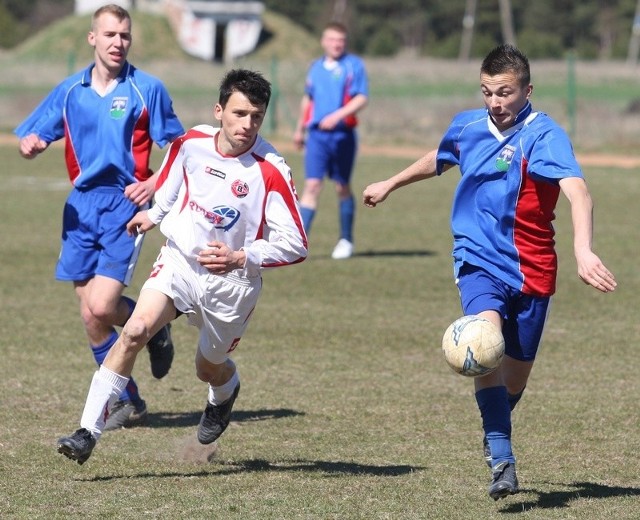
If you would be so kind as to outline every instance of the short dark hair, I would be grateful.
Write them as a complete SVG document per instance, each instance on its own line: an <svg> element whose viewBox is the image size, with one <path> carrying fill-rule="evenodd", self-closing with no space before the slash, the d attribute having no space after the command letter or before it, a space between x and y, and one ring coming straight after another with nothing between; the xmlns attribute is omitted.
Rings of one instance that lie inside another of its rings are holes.
<svg viewBox="0 0 640 520"><path fill-rule="evenodd" d="M492 76L509 72L515 73L523 86L530 84L530 71L529 62L526 56L518 49L514 46L509 44L502 44L492 50L484 59L481 66L481 73Z"/></svg>
<svg viewBox="0 0 640 520"><path fill-rule="evenodd" d="M114 16L120 22L126 19L131 21L131 17L128 11L124 8L116 4L107 4L97 9L94 13L92 17L92 31L94 26L95 22L101 15L106 14L110 14Z"/></svg>
<svg viewBox="0 0 640 520"><path fill-rule="evenodd" d="M233 69L226 73L220 84L219 97L219 103L224 109L230 97L235 92L239 92L245 95L250 102L255 106L259 106L263 105L267 107L269 103L271 95L271 84L263 77L261 73L244 69Z"/></svg>

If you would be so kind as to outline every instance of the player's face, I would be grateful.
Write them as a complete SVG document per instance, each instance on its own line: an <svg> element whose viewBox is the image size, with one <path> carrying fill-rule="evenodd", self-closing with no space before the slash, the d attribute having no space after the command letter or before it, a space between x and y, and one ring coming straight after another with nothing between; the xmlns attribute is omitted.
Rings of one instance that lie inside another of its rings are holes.
<svg viewBox="0 0 640 520"><path fill-rule="evenodd" d="M96 20L88 36L89 43L94 49L94 55L96 62L103 66L108 70L117 74L123 67L131 45L131 21L128 19L119 20L113 15L109 13L104 13Z"/></svg>
<svg viewBox="0 0 640 520"><path fill-rule="evenodd" d="M218 103L214 109L214 116L220 122L221 130L218 140L218 147L221 152L233 156L237 156L247 151L254 143L264 120L267 108L263 105L259 106L253 105L245 95L239 92L233 92L224 108Z"/></svg>
<svg viewBox="0 0 640 520"><path fill-rule="evenodd" d="M331 29L326 29L323 33L321 40L321 44L326 56L332 59L337 60L345 53L347 37L344 33Z"/></svg>
<svg viewBox="0 0 640 520"><path fill-rule="evenodd" d="M531 95L533 86L530 84L523 86L517 76L512 72L491 76L485 74L481 74L481 90L485 103L490 115L498 129L502 131L512 127L518 114L526 104Z"/></svg>

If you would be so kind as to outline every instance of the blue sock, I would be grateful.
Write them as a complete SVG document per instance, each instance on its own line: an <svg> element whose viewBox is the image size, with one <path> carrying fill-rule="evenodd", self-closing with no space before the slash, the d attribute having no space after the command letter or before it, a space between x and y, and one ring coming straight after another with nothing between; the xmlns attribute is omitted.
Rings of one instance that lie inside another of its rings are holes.
<svg viewBox="0 0 640 520"><path fill-rule="evenodd" d="M340 229L341 235L339 236L353 243L353 226L355 215L355 203L353 195L348 198L340 201L339 206Z"/></svg>
<svg viewBox="0 0 640 520"><path fill-rule="evenodd" d="M99 345L91 345L91 349L95 360L98 366L102 365L107 354L110 349L115 343L118 338L118 334L114 329L106 341Z"/></svg>
<svg viewBox="0 0 640 520"><path fill-rule="evenodd" d="M309 234L313 220L315 216L316 210L305 206L301 206L300 209L301 214L304 228L306 233Z"/></svg>
<svg viewBox="0 0 640 520"><path fill-rule="evenodd" d="M114 330L106 341L99 345L91 346L91 349L95 360L99 367L103 362L106 357L108 352L118 338L118 333ZM141 397L140 397L137 385L133 379L133 377L131 377L124 391L120 394L119 398L123 400L130 400L135 404L141 402Z"/></svg>
<svg viewBox="0 0 640 520"><path fill-rule="evenodd" d="M507 392L504 386L483 389L475 393L476 400L482 417L484 431L490 446L492 458L492 467L502 461L508 461L515 464L515 458L512 451L511 440L511 412L508 400Z"/></svg>

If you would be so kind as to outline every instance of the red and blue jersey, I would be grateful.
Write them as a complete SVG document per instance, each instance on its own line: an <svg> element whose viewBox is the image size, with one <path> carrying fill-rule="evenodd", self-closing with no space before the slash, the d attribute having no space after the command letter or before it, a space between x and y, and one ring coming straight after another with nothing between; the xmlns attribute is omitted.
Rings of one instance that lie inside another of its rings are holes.
<svg viewBox="0 0 640 520"><path fill-rule="evenodd" d="M158 79L137 69L127 62L111 89L103 97L91 87L91 73L93 65L69 77L59 84L15 130L16 135L21 137L34 133L47 143L55 141L65 137L65 159L70 180L74 187L84 190L97 187L115 187L123 189L127 184L148 179L153 173L148 166L153 141L162 147L185 132L173 110L171 99L166 89Z"/></svg>
<svg viewBox="0 0 640 520"><path fill-rule="evenodd" d="M305 115L305 123L308 128L315 128L324 117L345 105L354 97L359 94L368 96L368 79L363 61L357 56L350 54L344 54L341 58L326 65L324 57L313 61L307 73L305 88L305 93L309 96L311 101L308 111ZM357 116L353 115L348 117L338 125L337 130L351 129L357 126Z"/></svg>
<svg viewBox="0 0 640 520"><path fill-rule="evenodd" d="M529 295L550 296L555 292L557 271L553 222L555 207L560 193L559 180L568 177L583 177L574 155L572 146L566 132L546 114L533 111L529 102L519 115L514 126L502 132L496 128L485 109L466 111L455 116L440 144L437 157L437 171L442 174L443 164L459 165L461 176L453 201L451 223L454 240L453 254L456 276L464 262L483 268L512 287Z"/></svg>

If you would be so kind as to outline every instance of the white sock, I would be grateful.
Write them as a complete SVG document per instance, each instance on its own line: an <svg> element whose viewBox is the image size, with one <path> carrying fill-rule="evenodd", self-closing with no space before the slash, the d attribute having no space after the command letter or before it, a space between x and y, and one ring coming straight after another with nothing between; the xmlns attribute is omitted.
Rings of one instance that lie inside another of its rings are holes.
<svg viewBox="0 0 640 520"><path fill-rule="evenodd" d="M214 405L220 405L230 398L239 382L239 378L237 369L229 381L220 386L214 387L209 384L208 401Z"/></svg>
<svg viewBox="0 0 640 520"><path fill-rule="evenodd" d="M105 424L105 409L113 403L123 391L129 381L128 377L121 376L101 365L99 369L94 373L89 391L87 396L83 413L80 422L80 426L92 432L97 440L100 436Z"/></svg>

